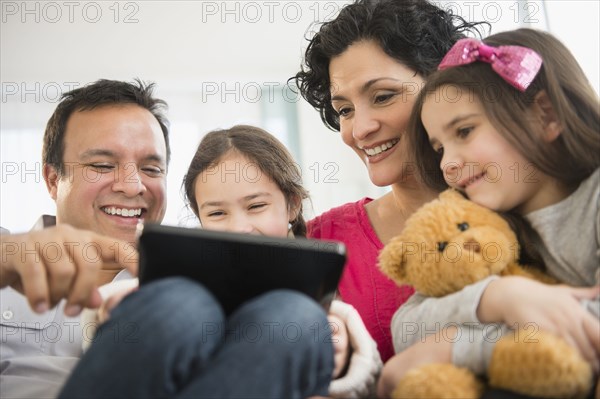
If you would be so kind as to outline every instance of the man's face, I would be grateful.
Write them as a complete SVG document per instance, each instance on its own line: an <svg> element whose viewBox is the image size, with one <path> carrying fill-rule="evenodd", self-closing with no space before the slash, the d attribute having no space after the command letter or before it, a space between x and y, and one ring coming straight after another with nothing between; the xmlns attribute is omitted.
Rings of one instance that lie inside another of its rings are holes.
<svg viewBox="0 0 600 399"><path fill-rule="evenodd" d="M161 128L157 120L148 110L133 104L104 106L91 110L74 112L68 119L64 138L64 172L62 176L58 176L54 167L46 165L44 171L48 189L57 206L57 223L66 223L78 228L89 230L108 236L134 243L137 222L141 219L154 222L161 222L166 208L166 145Z"/></svg>

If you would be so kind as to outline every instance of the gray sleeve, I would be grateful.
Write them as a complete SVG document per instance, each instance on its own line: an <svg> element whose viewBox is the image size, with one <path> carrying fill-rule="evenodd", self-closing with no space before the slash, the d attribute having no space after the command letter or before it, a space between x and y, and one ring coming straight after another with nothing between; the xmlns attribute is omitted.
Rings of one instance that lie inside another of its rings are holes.
<svg viewBox="0 0 600 399"><path fill-rule="evenodd" d="M598 265L598 260L600 260L600 198L596 198L596 220L595 224L596 240L596 265ZM597 268L595 275L595 284L600 285L600 268Z"/></svg>
<svg viewBox="0 0 600 399"><path fill-rule="evenodd" d="M426 335L438 332L447 327L460 324L473 325L479 324L476 313L480 299L485 289L490 282L498 278L498 276L490 276L490 277L468 286L457 292L440 298L427 297L416 293L404 304L397 310L392 319L391 327L394 349L397 354L413 344L423 339Z"/></svg>
<svg viewBox="0 0 600 399"><path fill-rule="evenodd" d="M453 344L452 351L452 362L455 366L466 368L478 375L484 375L488 369L495 344L501 338L507 334L510 330L503 324L479 324L475 325L463 325L459 327L456 337L443 337L443 339L451 339Z"/></svg>

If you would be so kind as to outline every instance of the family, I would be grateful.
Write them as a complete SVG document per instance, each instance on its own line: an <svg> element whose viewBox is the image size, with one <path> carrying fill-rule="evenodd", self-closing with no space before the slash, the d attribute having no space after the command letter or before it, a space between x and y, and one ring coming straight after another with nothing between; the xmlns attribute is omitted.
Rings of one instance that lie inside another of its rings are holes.
<svg viewBox="0 0 600 399"><path fill-rule="evenodd" d="M0 295L3 306L10 305L1 320L0 396L4 398L58 397L63 398L108 398L193 397L226 398L390 397L409 370L429 363L452 363L483 375L490 356L485 342L439 339L449 331L430 331L403 346L396 343L404 322L537 324L538 328L563 338L591 365L596 382L600 369L600 116L599 98L569 50L550 34L528 28L504 32L480 39L482 24L468 22L426 0L358 0L344 7L333 21L322 24L307 46L301 70L291 79L322 119L363 161L373 185L392 188L384 196L341 205L305 222L302 202L308 198L295 162L283 144L261 128L241 125L205 134L182 181L186 200L203 228L271 236L344 241L349 259L329 312L311 299L288 289L267 292L226 315L209 291L200 284L183 278L169 278L137 288L136 229L139 221L160 222L165 214L167 173L170 155L166 103L154 97L152 83L100 80L64 94L46 126L43 145L43 178L56 207L56 217L42 216L34 229L24 234L1 234ZM409 215L450 187L484 207L522 219L535 230L535 248L548 273L563 284L548 285L521 277L490 277L447 297L426 299L409 286L397 286L378 269L378 256L384 245L401 232ZM251 181L213 172L250 164L259 169L258 179ZM523 397L516 393L490 389L485 397ZM261 334L247 340L247 326L261 326ZM81 336L92 334L92 344L83 351ZM292 322L298 330L292 338L282 328ZM485 166L494 164L494 176Z"/></svg>

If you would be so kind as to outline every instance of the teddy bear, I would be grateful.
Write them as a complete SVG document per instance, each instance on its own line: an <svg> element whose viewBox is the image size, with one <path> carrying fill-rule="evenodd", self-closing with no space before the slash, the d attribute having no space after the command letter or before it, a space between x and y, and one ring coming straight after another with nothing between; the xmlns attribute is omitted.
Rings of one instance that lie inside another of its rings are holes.
<svg viewBox="0 0 600 399"><path fill-rule="evenodd" d="M398 285L410 284L419 294L431 297L440 297L450 294L491 275L520 275L551 283L555 281L540 270L520 265L517 261L519 254L519 243L516 235L506 220L497 213L467 200L458 191L450 189L440 194L438 198L424 205L407 220L402 233L390 241L379 254L379 268ZM491 387L508 390L531 396L548 398L561 397L569 398L584 397L592 390L592 368L576 350L560 338L537 330L532 340L532 331L521 334L514 330L509 330L513 332L500 337L495 343L487 372L487 383ZM485 387L484 382L468 369L457 367L451 364L428 364L409 371L394 389L393 397L480 397Z"/></svg>

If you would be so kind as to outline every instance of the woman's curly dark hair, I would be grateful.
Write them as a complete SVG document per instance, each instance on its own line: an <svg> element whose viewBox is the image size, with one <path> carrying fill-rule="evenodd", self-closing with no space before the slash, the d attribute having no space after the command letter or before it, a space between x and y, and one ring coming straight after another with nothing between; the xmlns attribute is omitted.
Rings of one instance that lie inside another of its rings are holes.
<svg viewBox="0 0 600 399"><path fill-rule="evenodd" d="M457 40L464 37L466 32L473 31L481 37L481 32L476 27L482 23L469 23L462 18L438 7L426 0L359 0L343 8L334 20L322 24L319 30L311 39L304 56L304 65L298 73L289 80L294 80L302 95L314 108L318 110L325 125L334 130L339 130L339 118L331 105L329 65L331 59L341 54L353 43L363 40L372 40L379 44L386 54L402 63L424 77L435 71L442 58Z"/></svg>

